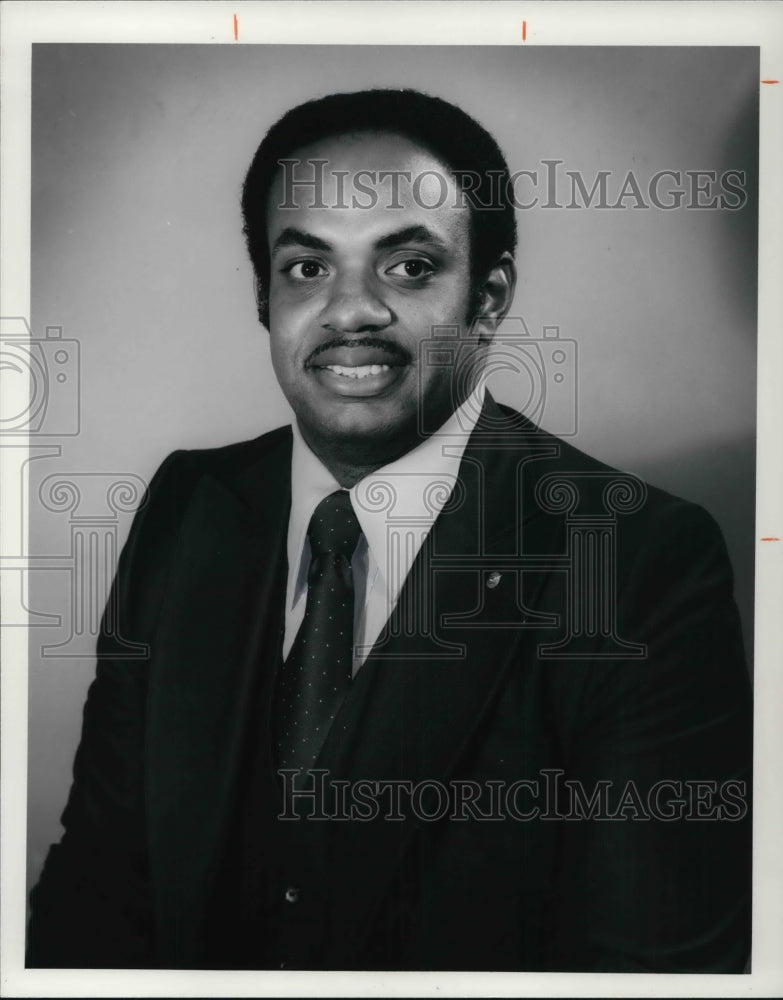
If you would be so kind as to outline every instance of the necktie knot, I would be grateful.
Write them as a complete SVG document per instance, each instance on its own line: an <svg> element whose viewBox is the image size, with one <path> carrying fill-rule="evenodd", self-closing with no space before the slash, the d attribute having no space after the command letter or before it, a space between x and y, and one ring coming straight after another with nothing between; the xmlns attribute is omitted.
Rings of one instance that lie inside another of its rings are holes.
<svg viewBox="0 0 783 1000"><path fill-rule="evenodd" d="M341 554L350 562L361 533L361 529L353 509L348 491L340 490L329 495L319 504L314 512L309 525L308 534L313 558L331 553Z"/></svg>

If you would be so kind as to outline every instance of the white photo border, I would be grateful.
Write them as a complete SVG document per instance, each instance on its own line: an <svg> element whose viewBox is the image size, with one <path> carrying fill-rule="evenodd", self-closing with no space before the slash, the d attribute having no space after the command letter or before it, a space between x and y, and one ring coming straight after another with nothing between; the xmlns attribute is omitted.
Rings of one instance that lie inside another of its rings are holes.
<svg viewBox="0 0 783 1000"><path fill-rule="evenodd" d="M783 736L780 719L783 697L781 599L783 591L783 465L779 458L782 426L780 379L783 374L783 204L780 181L783 146L783 8L773 2L533 2L473 0L448 4L434 0L287 0L279 2L58 2L8 0L1 7L2 121L1 316L30 316L30 119L32 43L57 42L242 45L293 44L608 46L758 46L760 53L760 111L757 515L756 532L753 949L752 972L742 976L695 975L500 973L346 973L24 970L27 713L27 650L25 629L2 629L2 890L0 917L0 992L5 996L438 996L783 996L783 858L778 839L783 823Z"/></svg>

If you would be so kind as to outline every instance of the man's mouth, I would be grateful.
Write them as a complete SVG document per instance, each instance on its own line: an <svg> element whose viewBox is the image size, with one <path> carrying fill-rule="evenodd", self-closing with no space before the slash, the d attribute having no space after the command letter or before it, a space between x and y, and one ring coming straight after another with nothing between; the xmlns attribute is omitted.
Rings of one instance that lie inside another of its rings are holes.
<svg viewBox="0 0 783 1000"><path fill-rule="evenodd" d="M332 364L331 365L321 366L336 374L347 378L358 379L362 379L371 376L378 375L382 372L389 371L391 366L384 364L375 364L359 366L344 366Z"/></svg>
<svg viewBox="0 0 783 1000"><path fill-rule="evenodd" d="M308 360L306 367L316 375L324 386L342 396L355 396L364 397L382 394L403 376L410 362L409 354L395 344L376 337L368 336L349 341L342 340L325 343L315 350Z"/></svg>

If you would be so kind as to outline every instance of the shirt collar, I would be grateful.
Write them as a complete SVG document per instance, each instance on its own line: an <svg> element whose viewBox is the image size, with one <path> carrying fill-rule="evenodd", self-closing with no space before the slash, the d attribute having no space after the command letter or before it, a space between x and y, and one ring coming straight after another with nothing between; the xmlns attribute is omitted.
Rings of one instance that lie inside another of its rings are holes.
<svg viewBox="0 0 783 1000"><path fill-rule="evenodd" d="M464 451L483 407L484 387L481 383L439 429L402 457L366 476L349 490L353 507L370 551L390 598L395 600L425 538L453 491ZM297 570L289 573L287 607L292 608L305 589L309 564L307 529L316 506L327 496L342 487L307 445L294 420L291 475L292 503L288 534L288 566Z"/></svg>
<svg viewBox="0 0 783 1000"><path fill-rule="evenodd" d="M479 417L483 402L483 387L476 389L439 429L399 459L371 473L354 486L351 493L354 508L390 600L394 603L426 536L454 490L465 447Z"/></svg>

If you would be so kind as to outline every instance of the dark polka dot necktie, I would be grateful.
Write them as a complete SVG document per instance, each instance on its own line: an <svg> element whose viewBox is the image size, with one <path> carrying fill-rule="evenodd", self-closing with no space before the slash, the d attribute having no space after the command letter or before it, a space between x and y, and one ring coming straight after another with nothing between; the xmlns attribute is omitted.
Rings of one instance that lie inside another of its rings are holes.
<svg viewBox="0 0 783 1000"><path fill-rule="evenodd" d="M305 613L287 660L283 664L278 682L276 706L278 763L281 768L310 767L319 753L333 720L350 685L352 673L354 604L351 562L361 531L347 491L339 490L325 498L316 508L308 528L311 557Z"/></svg>

